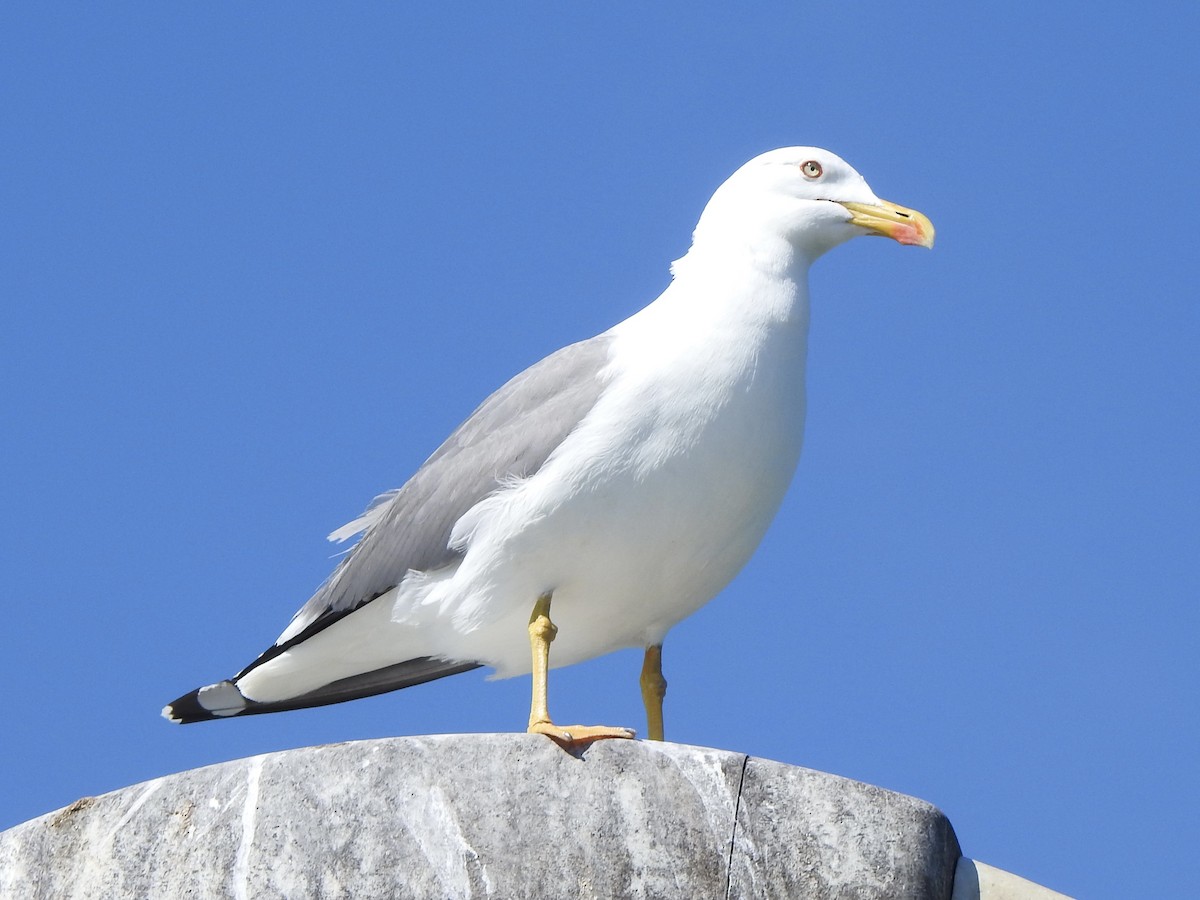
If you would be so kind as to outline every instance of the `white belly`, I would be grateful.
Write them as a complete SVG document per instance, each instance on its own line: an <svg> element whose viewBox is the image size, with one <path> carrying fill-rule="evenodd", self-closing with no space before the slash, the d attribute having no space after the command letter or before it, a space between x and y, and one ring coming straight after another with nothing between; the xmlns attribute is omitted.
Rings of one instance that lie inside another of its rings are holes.
<svg viewBox="0 0 1200 900"><path fill-rule="evenodd" d="M658 370L637 373L606 399L535 476L490 499L465 517L457 534L464 542L466 557L454 571L398 595L394 618L442 640L430 652L485 662L505 677L530 671L527 625L532 605L544 592L552 592L551 617L560 629L551 653L551 665L566 665L620 648L660 642L669 628L715 596L750 558L775 514L791 480L800 453L804 413L803 380L804 346L774 348L769 367L759 352L751 364L731 352L729 359L661 360Z"/></svg>
<svg viewBox="0 0 1200 900"><path fill-rule="evenodd" d="M243 677L237 684L249 698L265 701L295 696L335 680L423 656L484 663L503 678L531 671L527 622L534 604L543 593L552 593L551 617L559 628L550 656L551 666L567 665L624 647L659 643L669 628L715 596L751 557L779 506L798 462L803 434L807 311L773 323L744 314L735 322L652 306L614 330L613 381L593 410L536 474L475 505L456 525L452 541L464 554L460 563L442 571L410 573L398 587ZM778 309L790 309L792 284L780 282Z"/></svg>

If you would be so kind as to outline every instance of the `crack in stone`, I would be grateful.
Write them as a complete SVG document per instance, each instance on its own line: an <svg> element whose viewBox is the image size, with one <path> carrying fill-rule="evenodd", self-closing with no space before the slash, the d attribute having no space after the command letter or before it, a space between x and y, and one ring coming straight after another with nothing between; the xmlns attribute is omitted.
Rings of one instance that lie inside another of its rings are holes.
<svg viewBox="0 0 1200 900"><path fill-rule="evenodd" d="M724 894L725 900L729 900L732 881L732 863L736 842L736 838L738 827L738 817L747 767L750 757L745 755L740 773L733 818L733 824L730 842L729 853L727 861L726 888Z"/></svg>

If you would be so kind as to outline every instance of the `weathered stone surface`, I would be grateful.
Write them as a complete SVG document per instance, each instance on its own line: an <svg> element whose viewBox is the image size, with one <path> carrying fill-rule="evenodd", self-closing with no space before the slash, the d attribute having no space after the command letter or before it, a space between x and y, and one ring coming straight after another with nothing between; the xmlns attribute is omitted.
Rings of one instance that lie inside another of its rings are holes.
<svg viewBox="0 0 1200 900"><path fill-rule="evenodd" d="M0 896L19 898L165 897L698 898L949 898L959 849L948 821L929 804L845 779L727 752L679 745L609 740L573 756L543 737L521 735L451 735L368 741L281 752L193 770L84 800L0 834Z"/></svg>
<svg viewBox="0 0 1200 900"><path fill-rule="evenodd" d="M730 897L845 898L849 900L872 900L876 898L949 898L952 892L955 868L960 852L954 831L939 810L922 800L828 774L765 760L749 759L740 796L731 870Z"/></svg>

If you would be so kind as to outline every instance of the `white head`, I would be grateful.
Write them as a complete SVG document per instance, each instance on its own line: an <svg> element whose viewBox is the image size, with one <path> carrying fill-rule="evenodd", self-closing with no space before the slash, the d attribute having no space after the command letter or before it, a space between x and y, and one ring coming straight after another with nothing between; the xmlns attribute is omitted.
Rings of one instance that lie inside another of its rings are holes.
<svg viewBox="0 0 1200 900"><path fill-rule="evenodd" d="M717 254L752 252L753 257L806 265L828 250L856 236L872 234L890 237L904 244L932 247L935 229L924 215L878 198L860 174L835 154L813 147L791 147L766 152L745 164L720 186L707 205L694 232L692 253Z"/></svg>

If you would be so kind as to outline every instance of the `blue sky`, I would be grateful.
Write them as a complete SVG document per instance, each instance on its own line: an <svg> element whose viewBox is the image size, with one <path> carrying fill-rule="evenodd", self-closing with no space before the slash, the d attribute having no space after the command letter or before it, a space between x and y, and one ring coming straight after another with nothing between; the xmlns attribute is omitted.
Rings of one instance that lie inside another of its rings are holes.
<svg viewBox="0 0 1200 900"><path fill-rule="evenodd" d="M967 854L1082 897L1181 896L1196 844L1200 503L1195 250L1197 10L1184 4L1142 4L1133 16L1086 5L997 5L673 3L411 9L397 4L11 5L0 11L0 226L2 487L4 740L0 741L0 828L99 792L195 766L288 747L386 735L520 729L527 714L528 680L489 683L477 672L351 705L182 728L159 719L159 707L185 690L233 673L268 645L333 564L323 535L354 516L376 492L399 485L488 391L556 347L601 331L656 297L710 192L745 159L777 146L815 143L845 156L882 196L928 213L940 233L933 253L865 240L838 249L814 268L807 444L794 487L758 555L719 599L676 628L666 643L668 737L826 770L927 798L949 814ZM552 707L561 719L642 725L635 650L552 673Z"/></svg>

